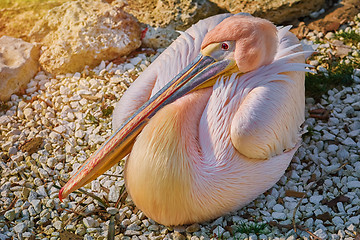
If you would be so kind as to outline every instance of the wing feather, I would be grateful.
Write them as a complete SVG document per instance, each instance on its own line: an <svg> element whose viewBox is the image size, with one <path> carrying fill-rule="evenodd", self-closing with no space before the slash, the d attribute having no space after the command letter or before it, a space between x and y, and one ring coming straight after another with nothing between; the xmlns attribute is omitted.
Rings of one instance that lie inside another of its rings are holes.
<svg viewBox="0 0 360 240"><path fill-rule="evenodd" d="M306 69L309 65L303 64L305 60L301 45L295 36L289 32L286 27L280 30L288 32L279 34L282 38L280 40L279 53L272 66L265 66L257 71L265 71L276 73L271 77L260 79L261 74L250 80L258 83L264 82L252 89L244 99L238 109L233 119L231 129L231 137L233 144L238 151L249 158L266 159L275 155L282 154L285 150L294 148L298 142L300 136L299 132L300 126L304 120L304 84L305 76L304 71L310 71Z"/></svg>

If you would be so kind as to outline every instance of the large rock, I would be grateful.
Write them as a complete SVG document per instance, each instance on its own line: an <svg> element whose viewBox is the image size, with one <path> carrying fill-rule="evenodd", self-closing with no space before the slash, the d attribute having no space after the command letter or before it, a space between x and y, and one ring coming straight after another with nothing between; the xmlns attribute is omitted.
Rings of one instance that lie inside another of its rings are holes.
<svg viewBox="0 0 360 240"><path fill-rule="evenodd" d="M64 4L49 11L45 17L35 25L30 34L30 38L34 41L40 41L45 47L45 49L40 57L40 63L45 70L54 74L58 74L81 71L87 65L93 67L99 64L103 60L110 60L120 56L127 55L141 45L141 30L139 24L135 18L121 9L121 6L112 5L103 2L92 0L93 1L80 0L78 1L71 1Z"/></svg>
<svg viewBox="0 0 360 240"><path fill-rule="evenodd" d="M163 28L159 27L154 28L148 25L147 26L143 31L142 44L143 47L154 48L154 49L161 48L167 48L180 34L179 32L170 27Z"/></svg>
<svg viewBox="0 0 360 240"><path fill-rule="evenodd" d="M265 18L277 24L285 23L301 17L307 16L311 13L317 11L325 6L325 0L291 0L287 1L281 0L235 0L231 1L227 0L208 0L215 3L220 7L225 9L232 13L247 12L254 16Z"/></svg>
<svg viewBox="0 0 360 240"><path fill-rule="evenodd" d="M329 10L324 17L321 18L310 23L308 26L310 30L316 30L324 33L337 30L340 26L342 24L353 20L354 16L356 16L360 11L360 0L344 0Z"/></svg>
<svg viewBox="0 0 360 240"><path fill-rule="evenodd" d="M4 36L0 38L0 101L7 101L13 93L17 92L21 89L26 87L27 83L32 79L37 72L39 66L38 62L40 51L39 47L35 45L13 37Z"/></svg>
<svg viewBox="0 0 360 240"><path fill-rule="evenodd" d="M305 38L310 31L315 31L321 32L325 34L330 31L334 31L338 30L341 25L345 23L353 20L356 15L360 12L360 0L342 0L339 4L335 4L335 5L328 9L316 19L310 19L305 22L300 22L299 25L290 30L300 39Z"/></svg>
<svg viewBox="0 0 360 240"><path fill-rule="evenodd" d="M184 30L188 28L200 20L213 15L217 14L220 10L216 5L217 4L212 3L207 0L166 0L168 1L160 0L130 0L125 8L126 11L134 15L140 22L148 24L154 27L161 27L163 28L168 26L175 29L180 30Z"/></svg>

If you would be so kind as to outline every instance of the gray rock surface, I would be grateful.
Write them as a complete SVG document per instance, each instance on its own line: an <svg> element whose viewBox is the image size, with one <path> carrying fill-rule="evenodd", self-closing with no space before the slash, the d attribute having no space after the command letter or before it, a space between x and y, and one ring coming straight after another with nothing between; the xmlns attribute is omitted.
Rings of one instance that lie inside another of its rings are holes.
<svg viewBox="0 0 360 240"><path fill-rule="evenodd" d="M26 85L37 72L38 70L38 61L40 52L39 47L33 44L25 42L23 40L7 36L2 36L0 39L0 101L5 101L9 100L11 95L17 92L26 86Z"/></svg>

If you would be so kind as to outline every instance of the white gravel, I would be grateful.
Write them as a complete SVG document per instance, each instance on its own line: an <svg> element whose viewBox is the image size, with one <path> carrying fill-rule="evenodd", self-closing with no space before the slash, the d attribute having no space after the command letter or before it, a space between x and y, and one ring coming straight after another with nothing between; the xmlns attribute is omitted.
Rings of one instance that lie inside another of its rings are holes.
<svg viewBox="0 0 360 240"><path fill-rule="evenodd" d="M85 239L106 239L110 216L114 215L116 219L116 239L189 239L193 240L214 238L253 239L312 239L312 234L322 239L353 239L360 234L360 158L359 154L360 140L360 84L329 90L318 103L309 97L306 101L306 124L309 132L303 136L303 142L285 174L275 186L244 208L210 222L175 228L162 226L149 219L127 199L124 206L119 209L114 208L123 184L122 174L123 163L115 166L104 175L87 185L85 189L101 198L105 197L110 203L110 207L103 209L96 200L83 194L74 193L61 204L58 198L58 189L54 186L61 186L80 165L111 133L111 116L103 113L116 103L135 77L157 57L140 54L125 63L117 65L111 62L103 62L94 69L86 69L80 73L52 76L40 72L29 84L25 95L20 96L13 95L8 103L9 109L0 113L0 207L0 239L59 239L61 231L65 230L81 236ZM309 41L324 41L319 46L320 55L309 61L320 71L325 71L321 63L327 61L328 52L334 52L333 42L335 35L328 32L325 36L312 31L309 35ZM329 120L320 120L309 116L308 110L320 108L330 110ZM240 231L241 226L260 225L266 223L264 229L255 233L245 233ZM356 30L359 34L360 14L355 20L341 27L345 31ZM360 44L352 47L344 62L359 58ZM34 138L41 138L39 145L31 154L25 151L26 141L35 144ZM356 69L352 78L359 83L360 69ZM296 234L292 224L297 226Z"/></svg>

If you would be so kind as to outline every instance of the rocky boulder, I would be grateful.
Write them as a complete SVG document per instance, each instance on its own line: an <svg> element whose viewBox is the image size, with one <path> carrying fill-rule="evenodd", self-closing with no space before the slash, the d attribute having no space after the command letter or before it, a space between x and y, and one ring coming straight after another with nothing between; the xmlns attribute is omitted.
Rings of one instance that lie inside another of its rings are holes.
<svg viewBox="0 0 360 240"><path fill-rule="evenodd" d="M356 16L360 11L360 0L344 0L329 10L327 14L321 18L310 23L308 26L310 30L316 30L324 33L337 30L340 26L340 25L349 21L352 21L355 15Z"/></svg>
<svg viewBox="0 0 360 240"><path fill-rule="evenodd" d="M161 48L165 48L169 46L180 34L180 33L170 27L163 28L159 27L155 27L155 28L148 25L147 26L143 31L142 44L143 47L154 48L154 49Z"/></svg>
<svg viewBox="0 0 360 240"><path fill-rule="evenodd" d="M325 34L329 32L338 30L341 25L345 23L353 20L356 15L360 12L360 0L342 0L340 3L336 4L327 10L316 19L311 19L305 22L301 22L295 27L290 30L300 39L305 38L310 31L316 31L321 32Z"/></svg>
<svg viewBox="0 0 360 240"><path fill-rule="evenodd" d="M169 0L165 1L161 0L130 0L128 4L124 9L128 12L134 15L140 22L148 24L153 27L161 27L163 28L168 26L174 29L181 30L185 30L200 20L216 14L220 11L219 7L215 4L206 0L184 0L180 1L176 0Z"/></svg>
<svg viewBox="0 0 360 240"><path fill-rule="evenodd" d="M235 0L231 1L225 0L208 0L218 5L218 6L227 10L232 13L247 12L254 16L255 16L267 19L277 24L285 23L301 17L307 16L311 13L317 11L326 5L325 0L291 0L287 1L279 0Z"/></svg>
<svg viewBox="0 0 360 240"><path fill-rule="evenodd" d="M32 41L42 42L43 47L43 52L40 57L40 62L43 68L50 73L57 74L67 73L81 71L86 65L93 67L97 65L103 60L110 60L120 56L127 55L141 45L141 30L139 24L135 18L121 9L122 6L114 5L98 1L77 0L79 1L71 1L50 10L46 16L36 24L29 35Z"/></svg>
<svg viewBox="0 0 360 240"><path fill-rule="evenodd" d="M37 72L39 66L38 61L40 53L40 50L38 46L13 37L4 36L0 38L0 101L8 101L11 95L26 87L27 83L32 79Z"/></svg>

